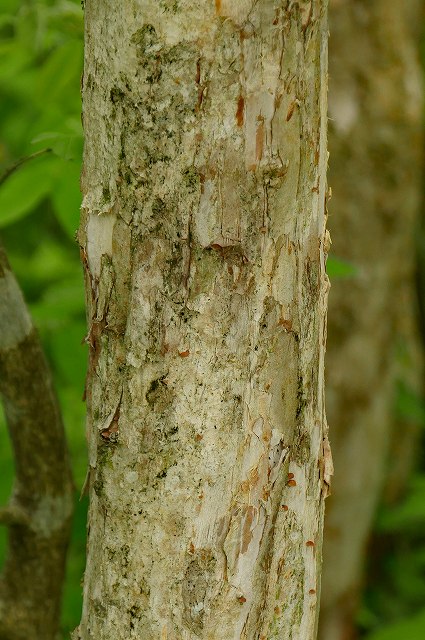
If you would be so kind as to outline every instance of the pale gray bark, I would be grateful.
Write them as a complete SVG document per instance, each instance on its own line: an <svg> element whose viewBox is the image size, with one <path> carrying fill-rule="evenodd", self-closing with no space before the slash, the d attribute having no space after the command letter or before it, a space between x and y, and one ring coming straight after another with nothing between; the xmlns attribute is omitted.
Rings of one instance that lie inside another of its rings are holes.
<svg viewBox="0 0 425 640"><path fill-rule="evenodd" d="M86 25L83 115L86 139L83 177L83 213L79 236L87 279L90 362L87 391L90 501L88 550L82 622L74 635L84 640L156 639L165 640L248 639L313 640L316 634L323 511L331 470L323 401L323 365L327 290L325 233L327 42L326 2L199 0L138 0L131 3L91 0L86 3Z"/></svg>
<svg viewBox="0 0 425 640"><path fill-rule="evenodd" d="M395 380L400 377L412 389L420 389L420 347L416 336L413 284L414 262L414 228L420 202L422 170L422 88L417 35L413 31L423 24L421 4L418 0L333 0L330 4L330 183L333 193L330 209L330 227L335 254L356 265L357 273L348 280L335 280L330 298L329 342L327 360L327 403L335 470L334 490L327 506L325 530L324 561L320 637L324 640L343 640L354 637L353 622L362 582L365 551L376 509L388 472L392 472L391 493L404 484L411 460L414 434L411 426L397 422L395 412ZM392 442L393 458L390 469L387 462Z"/></svg>

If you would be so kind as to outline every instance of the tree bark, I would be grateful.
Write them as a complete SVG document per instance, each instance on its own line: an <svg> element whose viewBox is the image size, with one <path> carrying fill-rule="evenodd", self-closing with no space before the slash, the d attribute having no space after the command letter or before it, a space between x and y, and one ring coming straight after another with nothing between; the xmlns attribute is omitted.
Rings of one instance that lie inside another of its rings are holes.
<svg viewBox="0 0 425 640"><path fill-rule="evenodd" d="M335 254L355 265L357 272L350 280L335 280L332 286L327 364L327 405L335 465L334 492L327 506L320 637L324 640L345 640L355 636L353 622L362 581L365 551L377 504L388 473L388 457L391 441L394 456L391 492L395 492L394 477L402 485L411 461L413 435L411 426L398 423L395 413L395 383L397 378L419 392L421 374L420 351L415 324L414 286L415 253L413 237L421 194L422 162L422 91L417 28L423 24L422 4L416 0L378 0L356 1L334 0L330 5L330 183L333 193L331 205L330 227Z"/></svg>
<svg viewBox="0 0 425 640"><path fill-rule="evenodd" d="M65 567L66 552L70 534L73 505L73 486L62 421L52 384L50 372L36 331L29 316L22 294L7 261L4 251L0 247L0 387L6 419L14 452L16 473L13 492L9 505L0 510L0 524L8 526L9 540L8 551L0 583L0 639L5 640L56 640L59 628L61 596Z"/></svg>
<svg viewBox="0 0 425 640"><path fill-rule="evenodd" d="M131 4L91 0L86 3L85 65L83 87L84 154L82 218L79 235L85 269L91 354L87 384L90 500L88 550L82 621L74 636L86 640L145 638L166 640L223 639L313 639L316 634L323 508L331 471L323 401L323 364L327 289L325 233L327 42L326 2L235 1L140 0Z"/></svg>

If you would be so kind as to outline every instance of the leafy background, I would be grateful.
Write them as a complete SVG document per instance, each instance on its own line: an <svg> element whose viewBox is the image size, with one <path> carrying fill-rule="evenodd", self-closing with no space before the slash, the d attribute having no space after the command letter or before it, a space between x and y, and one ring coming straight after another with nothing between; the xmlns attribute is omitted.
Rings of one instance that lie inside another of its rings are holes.
<svg viewBox="0 0 425 640"><path fill-rule="evenodd" d="M75 234L78 225L80 201L79 179L82 150L81 108L79 90L82 67L83 32L83 12L79 2L68 0L52 1L2 0L0 11L0 176L18 161L44 149L53 150L22 163L0 187L0 235L40 333L52 370L63 413L72 458L77 491L82 486L86 470L85 425L83 395L87 354L83 341L86 331L83 280ZM64 595L62 627L64 638L78 624L81 607L81 581L84 569L86 500L80 501L76 490L76 507ZM7 502L13 479L13 461L3 418L0 424L0 462L2 473L0 488L0 505ZM5 548L5 531L1 528L0 555L3 560Z"/></svg>
<svg viewBox="0 0 425 640"><path fill-rule="evenodd" d="M81 110L79 89L82 70L83 12L78 0L2 0L0 11L0 177L20 160L25 160L0 186L0 234L39 331L51 365L63 413L72 459L77 490L75 496L76 511L69 554L63 606L62 631L64 639L79 622L81 607L81 581L84 570L86 499L79 501L79 492L84 481L86 462L83 391L87 356L84 338L86 332L82 273L75 233L78 225L80 200L79 179L82 148ZM358 622L361 635L369 640L422 640L425 636L425 474L420 468L415 473L402 502L397 508L383 506L379 514L367 561L368 576ZM7 502L13 480L13 461L3 416L0 420L0 462L2 473L0 488L0 505ZM400 387L394 411L425 424L423 401ZM328 263L330 278L356 278L356 267L337 257L330 257ZM4 530L0 529L0 562L3 562L6 541Z"/></svg>

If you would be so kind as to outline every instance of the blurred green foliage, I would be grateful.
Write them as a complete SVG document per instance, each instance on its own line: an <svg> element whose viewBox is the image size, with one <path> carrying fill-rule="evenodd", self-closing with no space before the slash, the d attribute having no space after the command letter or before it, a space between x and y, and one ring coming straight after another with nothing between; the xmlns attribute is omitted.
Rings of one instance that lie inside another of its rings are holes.
<svg viewBox="0 0 425 640"><path fill-rule="evenodd" d="M83 281L75 232L78 226L80 201L79 179L82 150L81 108L79 91L83 54L83 12L78 0L2 0L0 8L0 177L20 163L0 185L0 233L12 266L24 292L50 361L61 405L73 463L76 491L76 511L65 586L62 627L64 639L79 622L81 606L81 581L84 569L86 518L86 500L79 502L79 493L86 473L85 408L82 398L84 389L87 352L83 342L86 331ZM7 503L13 479L13 462L3 417L0 422L0 462L2 469L2 481L0 485L0 504ZM5 531L0 529L0 555L2 561L5 553Z"/></svg>
<svg viewBox="0 0 425 640"><path fill-rule="evenodd" d="M358 617L360 637L370 640L417 640L425 638L425 476L422 429L425 425L425 405L423 397L409 387L408 382L400 377L394 395L395 441L402 429L407 429L411 437L415 438L416 451L413 469L408 469L412 476L405 487L405 477L398 486L400 496L395 499L385 499L379 508L366 557L366 577L361 608ZM394 360L399 365L399 374L404 370L408 377L410 361L402 344L395 349Z"/></svg>
<svg viewBox="0 0 425 640"><path fill-rule="evenodd" d="M420 442L414 473L407 487L402 487L402 498L393 503L381 505L377 517L365 558L366 574L362 603L357 618L359 637L369 640L423 640L425 635L425 473L422 446ZM408 423L420 428L425 427L425 399L410 387L403 374L408 378L409 367L413 366L404 344L396 344L393 358L399 373L399 379L394 390L394 417L396 428L405 428ZM357 266L331 254L327 261L327 272L331 281L344 279L348 288L360 274Z"/></svg>
<svg viewBox="0 0 425 640"><path fill-rule="evenodd" d="M367 576L362 607L358 619L359 626L367 640L417 640L425 638L425 473L421 469L412 476L401 502L380 507L367 559Z"/></svg>
<svg viewBox="0 0 425 640"><path fill-rule="evenodd" d="M349 278L358 275L358 270L356 266L331 254L327 257L326 269L327 273L330 279L334 279Z"/></svg>

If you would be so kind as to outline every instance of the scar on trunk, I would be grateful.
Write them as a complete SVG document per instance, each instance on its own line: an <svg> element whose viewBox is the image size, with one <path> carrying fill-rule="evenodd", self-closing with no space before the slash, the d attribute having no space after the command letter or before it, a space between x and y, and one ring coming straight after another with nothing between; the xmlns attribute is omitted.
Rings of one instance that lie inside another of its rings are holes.
<svg viewBox="0 0 425 640"><path fill-rule="evenodd" d="M256 160L257 162L261 160L263 155L264 133L264 116L259 115L257 119L258 123L259 123L257 127L256 134Z"/></svg>
<svg viewBox="0 0 425 640"><path fill-rule="evenodd" d="M237 123L238 127L242 126L244 122L244 104L245 102L243 96L239 96L237 105L236 118Z"/></svg>

